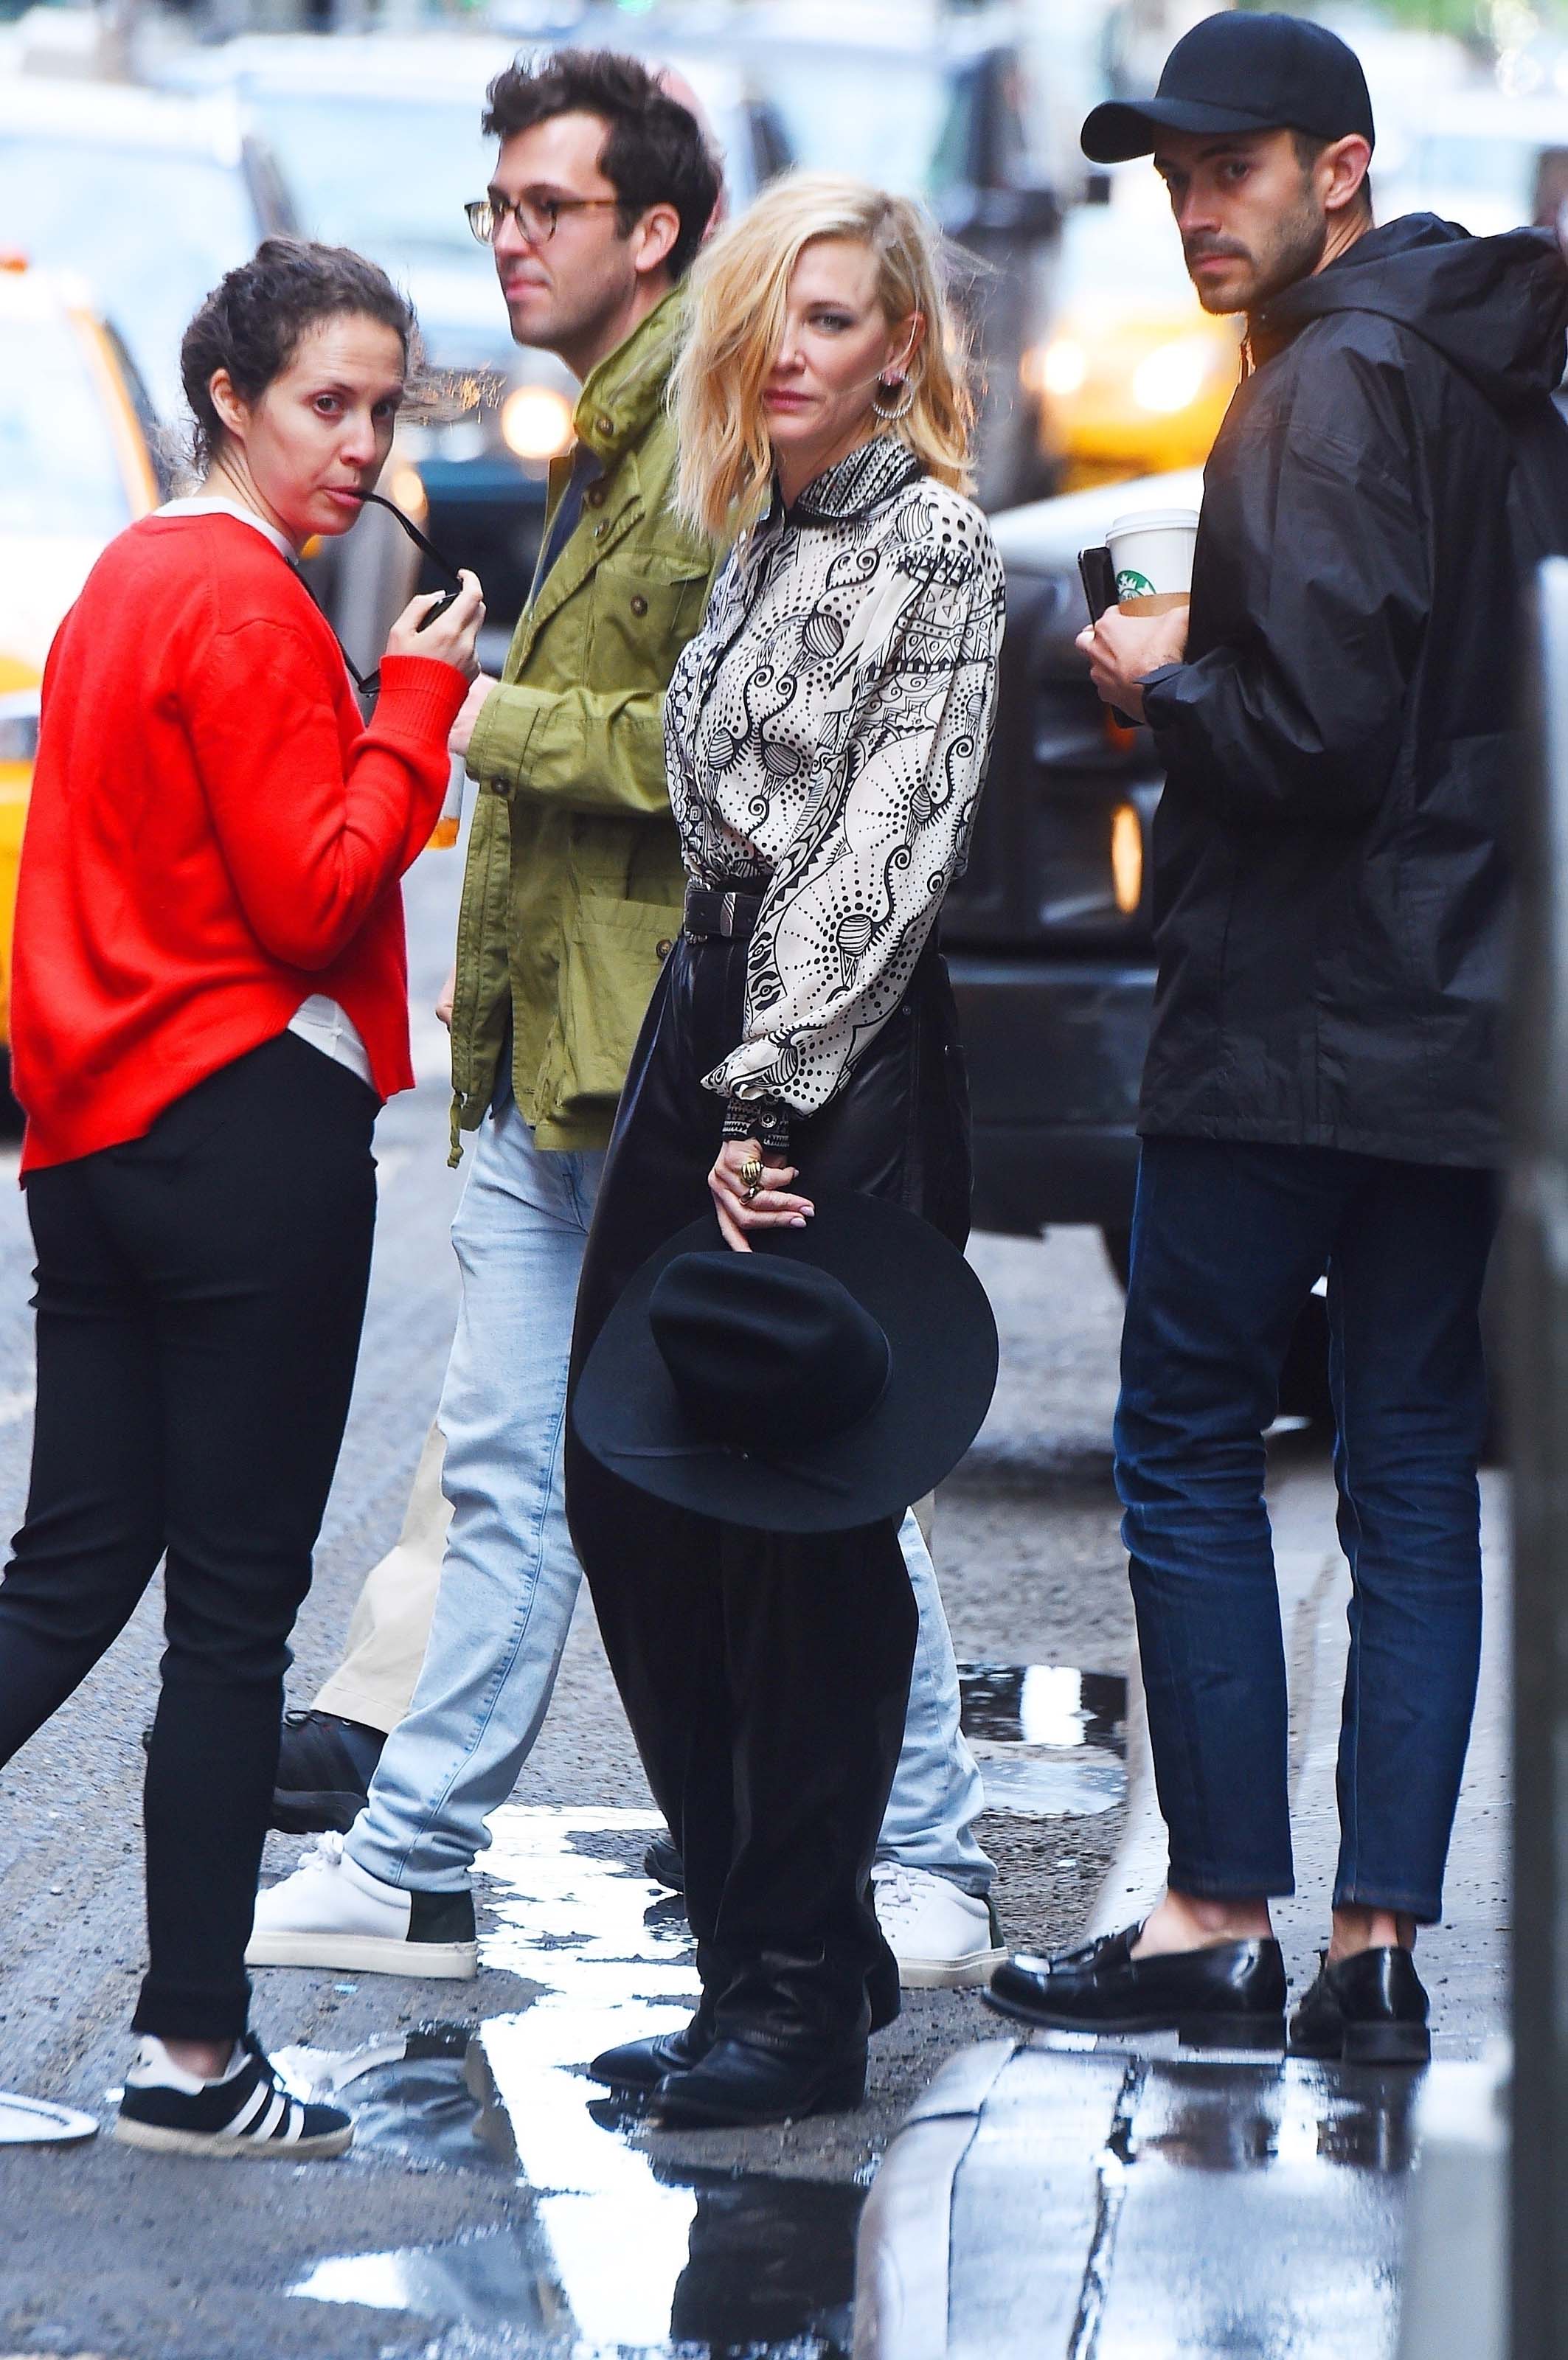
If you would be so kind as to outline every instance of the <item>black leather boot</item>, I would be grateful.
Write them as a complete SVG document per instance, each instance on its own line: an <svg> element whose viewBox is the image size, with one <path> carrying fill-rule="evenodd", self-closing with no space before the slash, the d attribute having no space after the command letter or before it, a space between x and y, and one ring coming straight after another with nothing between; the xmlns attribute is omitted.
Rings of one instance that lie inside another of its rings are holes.
<svg viewBox="0 0 1568 2360"><path fill-rule="evenodd" d="M1142 1928L1134 1926L1049 1959L1018 1956L996 1970L985 2000L995 2011L1035 2027L1115 2034L1174 2028L1189 2045L1282 2049L1287 1984L1280 1946L1273 1939L1234 1941L1190 1951L1135 1960L1131 1951Z"/></svg>
<svg viewBox="0 0 1568 2360"><path fill-rule="evenodd" d="M699 2009L687 2025L672 2033L649 2037L614 2046L597 2055L587 2069L590 2077L611 2087L632 2092L652 2092L667 2077L685 2073L702 2060L713 2044L712 2027Z"/></svg>
<svg viewBox="0 0 1568 2360"><path fill-rule="evenodd" d="M1321 1952L1320 1973L1291 2017L1288 2046L1294 2054L1378 2065L1426 2063L1431 2054L1428 1998L1408 1950L1393 1946L1366 1950L1331 1966Z"/></svg>
<svg viewBox="0 0 1568 2360"><path fill-rule="evenodd" d="M661 2127L720 2127L795 2120L818 2114L850 2110L863 2103L868 2057L863 2040L832 2048L776 2048L721 2036L698 2064L661 2082L653 2097L652 2116Z"/></svg>

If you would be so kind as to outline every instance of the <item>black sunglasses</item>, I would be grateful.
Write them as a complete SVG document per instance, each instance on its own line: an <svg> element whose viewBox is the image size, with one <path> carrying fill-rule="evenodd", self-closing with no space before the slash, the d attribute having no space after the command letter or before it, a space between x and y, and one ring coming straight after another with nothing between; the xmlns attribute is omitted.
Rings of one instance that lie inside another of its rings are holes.
<svg viewBox="0 0 1568 2360"><path fill-rule="evenodd" d="M351 494L362 503L375 504L394 517L401 529L454 587L444 593L414 628L422 632L450 609L465 587L459 571L393 500L375 492L355 489ZM367 675L362 674L344 649L344 660L357 689L365 695L378 693L379 686L379 666Z"/></svg>

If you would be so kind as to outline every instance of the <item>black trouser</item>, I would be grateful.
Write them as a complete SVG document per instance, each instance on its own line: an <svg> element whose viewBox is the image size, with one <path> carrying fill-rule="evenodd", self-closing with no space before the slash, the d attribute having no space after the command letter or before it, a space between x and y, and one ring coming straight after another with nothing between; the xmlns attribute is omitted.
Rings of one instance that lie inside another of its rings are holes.
<svg viewBox="0 0 1568 2360"><path fill-rule="evenodd" d="M145 1138L31 1175L27 1197L37 1253L38 1404L28 1508L0 1590L0 1763L6 1761L73 1691L127 1621L166 1551L166 1650L144 1791L150 1966L134 2021L137 2031L215 2041L246 2029L249 1988L243 1966L277 1762L288 1635L311 1579L312 1557L346 1419L367 1283L376 1203L371 1134L378 1102L365 1083L294 1034L286 1032L210 1076L165 1111Z"/></svg>
<svg viewBox="0 0 1568 2360"><path fill-rule="evenodd" d="M918 1618L893 1520L838 1535L781 1535L734 1527L665 1505L610 1474L568 1439L567 1515L591 1588L601 1633L655 1799L681 1846L706 2009L721 2032L782 2047L854 2039L866 2032L868 1974L892 2008L897 1986L870 1901L869 1874L902 1741ZM718 1150L722 1102L700 1082L740 1038L747 943L681 938L664 967L631 1067L599 1193L580 1287L574 1361L578 1366L627 1280L656 1245L710 1207L706 1176ZM905 998L827 1109L796 1126L792 1151L803 1191L837 1185L895 1197L963 1244L969 1212L967 1100L947 971L933 950L921 960ZM758 1421L768 1418L769 1371L762 1367L736 1377L755 1383Z"/></svg>

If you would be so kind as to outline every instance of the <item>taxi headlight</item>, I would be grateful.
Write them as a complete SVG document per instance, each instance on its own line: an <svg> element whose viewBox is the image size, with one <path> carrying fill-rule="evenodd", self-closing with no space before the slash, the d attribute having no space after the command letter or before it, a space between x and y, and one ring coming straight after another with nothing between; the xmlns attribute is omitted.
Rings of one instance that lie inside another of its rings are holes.
<svg viewBox="0 0 1568 2360"><path fill-rule="evenodd" d="M1142 901L1144 858L1142 823L1135 805L1124 803L1116 807L1112 818L1110 851L1113 896L1118 913L1130 917L1137 912Z"/></svg>
<svg viewBox="0 0 1568 2360"><path fill-rule="evenodd" d="M31 762L36 757L38 748L39 703L38 691L27 691L0 697L0 762L14 763Z"/></svg>
<svg viewBox="0 0 1568 2360"><path fill-rule="evenodd" d="M1083 345L1073 338L1063 336L1053 340L1045 349L1040 364L1040 380L1045 392L1058 398L1068 398L1080 389L1088 376L1089 357Z"/></svg>
<svg viewBox="0 0 1568 2360"><path fill-rule="evenodd" d="M546 387L524 386L515 388L506 399L499 412L500 432L506 445L519 458L534 462L546 461L566 451L575 437L572 409L561 392Z"/></svg>
<svg viewBox="0 0 1568 2360"><path fill-rule="evenodd" d="M1212 357L1211 345L1201 338L1189 337L1157 346L1140 364L1132 377L1132 396L1139 407L1157 415L1171 415L1187 408L1197 399L1210 373Z"/></svg>

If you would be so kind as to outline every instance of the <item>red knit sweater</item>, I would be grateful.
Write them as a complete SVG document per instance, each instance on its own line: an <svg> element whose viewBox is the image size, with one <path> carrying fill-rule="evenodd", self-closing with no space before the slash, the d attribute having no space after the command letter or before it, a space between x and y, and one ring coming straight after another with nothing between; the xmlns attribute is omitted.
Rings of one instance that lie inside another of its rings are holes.
<svg viewBox="0 0 1568 2360"><path fill-rule="evenodd" d="M55 639L44 674L40 738L23 847L16 920L11 1017L13 1087L27 1114L23 1174L144 1135L162 1110L203 1077L285 1030L302 1001L318 991L338 1000L360 1032L381 1096L411 1086L400 877L431 835L449 776L445 741L466 691L460 672L437 660L388 659L373 723L364 726L334 633L285 558L247 522L220 515L140 519L105 549Z"/></svg>

